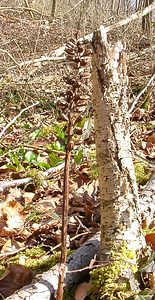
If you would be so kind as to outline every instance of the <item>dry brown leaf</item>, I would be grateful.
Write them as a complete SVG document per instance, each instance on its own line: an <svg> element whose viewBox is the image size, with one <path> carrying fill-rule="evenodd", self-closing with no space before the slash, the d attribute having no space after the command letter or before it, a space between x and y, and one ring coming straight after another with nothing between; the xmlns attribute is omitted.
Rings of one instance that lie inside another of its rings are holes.
<svg viewBox="0 0 155 300"><path fill-rule="evenodd" d="M23 198L25 199L25 203L26 205L33 202L33 197L34 199L35 194L31 192L26 192L24 193L23 194Z"/></svg>
<svg viewBox="0 0 155 300"><path fill-rule="evenodd" d="M17 232L16 231L16 230L8 228L8 227L4 225L4 227L1 222L0 227L0 237L10 237Z"/></svg>
<svg viewBox="0 0 155 300"><path fill-rule="evenodd" d="M6 243L7 239L8 238L1 238L0 236L0 247L4 245Z"/></svg>
<svg viewBox="0 0 155 300"><path fill-rule="evenodd" d="M155 145L155 135L150 135L152 136L148 136L147 142L153 145L154 143Z"/></svg>
<svg viewBox="0 0 155 300"><path fill-rule="evenodd" d="M88 282L84 282L80 284L79 285L76 290L75 293L75 300L84 300L85 298L88 294L88 292L90 288L90 283Z"/></svg>
<svg viewBox="0 0 155 300"><path fill-rule="evenodd" d="M145 237L145 238L147 245L149 245L154 252L155 250L155 233L149 233L151 234L147 234Z"/></svg>
<svg viewBox="0 0 155 300"><path fill-rule="evenodd" d="M4 244L4 245L1 250L2 255L4 253L5 253L14 251L19 249L24 246L23 245L23 244L20 243L14 240L10 239Z"/></svg>
<svg viewBox="0 0 155 300"><path fill-rule="evenodd" d="M32 279L32 271L23 266L18 264L10 264L8 268L5 272L0 280L0 293L1 293L3 297L7 297L17 290L30 283Z"/></svg>
<svg viewBox="0 0 155 300"><path fill-rule="evenodd" d="M3 203L2 210L3 216L5 216L6 222L8 229L12 230L13 229L21 229L23 226L25 221L25 217L22 212L23 210L23 208L21 204L20 203L10 199L10 197Z"/></svg>

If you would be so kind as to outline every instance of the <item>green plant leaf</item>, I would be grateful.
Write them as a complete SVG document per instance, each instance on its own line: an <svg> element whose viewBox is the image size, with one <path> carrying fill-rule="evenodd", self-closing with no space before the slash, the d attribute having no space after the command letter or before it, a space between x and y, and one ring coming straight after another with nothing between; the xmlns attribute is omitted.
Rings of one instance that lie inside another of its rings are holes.
<svg viewBox="0 0 155 300"><path fill-rule="evenodd" d="M59 158L57 156L55 153L52 153L49 155L51 166L54 167L56 166L61 162L63 161Z"/></svg>
<svg viewBox="0 0 155 300"><path fill-rule="evenodd" d="M0 156L4 154L4 152L1 148L0 151Z"/></svg>
<svg viewBox="0 0 155 300"><path fill-rule="evenodd" d="M34 140L42 136L42 130L40 129L36 129L35 131L30 134L30 138L33 140Z"/></svg>
<svg viewBox="0 0 155 300"><path fill-rule="evenodd" d="M155 293L151 290L147 288L148 289L146 289L138 294L139 295L134 295L128 298L128 300L153 300L154 294Z"/></svg>
<svg viewBox="0 0 155 300"><path fill-rule="evenodd" d="M153 252L152 251L151 255L147 256L149 257L144 257L144 258L140 260L139 264L139 268L138 271L140 272L144 272L148 273L151 272L155 272L155 253Z"/></svg>
<svg viewBox="0 0 155 300"><path fill-rule="evenodd" d="M16 164L14 165L19 166L20 164L20 162L17 155L14 153L10 153L10 158L13 164Z"/></svg>
<svg viewBox="0 0 155 300"><path fill-rule="evenodd" d="M76 124L78 127L83 128L85 123L87 119L85 116L84 119L83 117L81 121L76 123Z"/></svg>
<svg viewBox="0 0 155 300"><path fill-rule="evenodd" d="M83 149L81 149L77 151L74 156L74 160L78 165L80 163L83 157Z"/></svg>
<svg viewBox="0 0 155 300"><path fill-rule="evenodd" d="M25 155L25 160L29 163L33 163L33 161L36 161L37 157L35 153L32 151L27 151Z"/></svg>
<svg viewBox="0 0 155 300"><path fill-rule="evenodd" d="M58 141L56 141L53 145L52 143L52 147L55 151L56 150L60 151L62 147L61 146L60 142Z"/></svg>
<svg viewBox="0 0 155 300"><path fill-rule="evenodd" d="M63 129L62 124L56 124L53 126L53 130L57 137L64 140L65 138L65 133Z"/></svg>
<svg viewBox="0 0 155 300"><path fill-rule="evenodd" d="M50 168L51 167L48 163L39 161L32 161L33 164L38 167L42 170L46 170Z"/></svg>

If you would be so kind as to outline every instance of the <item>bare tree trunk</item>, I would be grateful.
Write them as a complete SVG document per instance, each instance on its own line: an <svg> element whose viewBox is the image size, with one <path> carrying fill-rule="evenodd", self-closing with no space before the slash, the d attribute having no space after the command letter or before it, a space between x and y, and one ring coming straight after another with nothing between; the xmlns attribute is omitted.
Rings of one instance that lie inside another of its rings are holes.
<svg viewBox="0 0 155 300"><path fill-rule="evenodd" d="M97 158L99 173L99 179L101 206L101 260L108 259L109 254L113 248L114 242L118 245L125 240L129 248L138 249L143 245L143 236L140 229L139 202L138 193L131 153L130 140L130 123L128 111L128 105L126 93L127 85L125 50L121 42L117 42L114 46L109 45L107 41L106 29L102 26L94 34L92 45L93 45L93 56L92 60L93 68L92 74L93 88L93 98L95 123L96 145Z"/></svg>

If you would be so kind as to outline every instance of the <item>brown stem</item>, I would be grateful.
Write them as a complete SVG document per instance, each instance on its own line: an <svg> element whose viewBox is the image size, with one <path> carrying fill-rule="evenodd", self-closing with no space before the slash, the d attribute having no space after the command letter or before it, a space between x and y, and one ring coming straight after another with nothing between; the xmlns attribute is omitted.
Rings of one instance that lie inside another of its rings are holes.
<svg viewBox="0 0 155 300"><path fill-rule="evenodd" d="M63 199L62 218L62 224L61 243L62 243L61 252L60 269L58 286L56 300L62 300L63 298L63 285L64 281L66 264L67 254L67 234L68 220L68 216L69 196L69 171L70 167L71 151L72 150L71 143L72 136L71 134L72 128L71 113L70 113L72 109L72 104L70 104L69 114L68 119L69 119L68 126L67 143L66 148L65 163L64 172L63 191Z"/></svg>

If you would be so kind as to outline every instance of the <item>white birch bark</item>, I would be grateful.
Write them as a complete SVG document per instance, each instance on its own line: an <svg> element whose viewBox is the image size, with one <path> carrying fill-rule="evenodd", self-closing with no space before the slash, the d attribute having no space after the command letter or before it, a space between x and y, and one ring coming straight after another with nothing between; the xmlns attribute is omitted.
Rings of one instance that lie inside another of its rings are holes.
<svg viewBox="0 0 155 300"><path fill-rule="evenodd" d="M139 202L138 193L131 153L130 138L130 123L128 111L128 103L126 94L127 84L125 49L122 43L118 41L114 46L108 45L106 31L102 25L94 34L92 43L93 49L92 65L93 65L92 75L93 89L93 98L95 125L96 145L97 160L98 164L101 207L101 259L107 258L113 247L114 242L120 244L123 240L128 243L129 248L135 249L139 249L143 243L143 237L140 228Z"/></svg>

